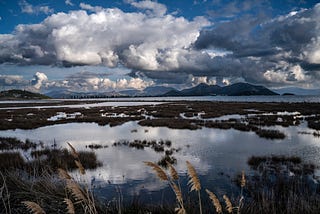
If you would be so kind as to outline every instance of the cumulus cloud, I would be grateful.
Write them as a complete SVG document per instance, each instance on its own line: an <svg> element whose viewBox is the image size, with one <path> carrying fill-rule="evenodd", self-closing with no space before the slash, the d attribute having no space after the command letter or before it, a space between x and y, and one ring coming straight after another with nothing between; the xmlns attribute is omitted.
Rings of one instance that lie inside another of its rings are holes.
<svg viewBox="0 0 320 214"><path fill-rule="evenodd" d="M37 14L41 13L48 14L55 12L54 11L53 9L47 6L34 6L26 1L27 0L21 0L19 3L20 8L23 13L33 14Z"/></svg>
<svg viewBox="0 0 320 214"><path fill-rule="evenodd" d="M24 76L16 75L0 75L0 85L3 86L14 86L18 87L20 86L24 86L28 84L28 80L27 82L23 77Z"/></svg>
<svg viewBox="0 0 320 214"><path fill-rule="evenodd" d="M0 63L12 63L25 65L34 64L65 66L88 65L104 65L110 67L123 66L132 70L131 75L136 82L131 82L127 79L115 81L106 78L102 80L96 77L88 80L84 83L70 79L67 85L77 85L94 89L107 85L111 88L116 88L122 85L140 85L139 81L148 78L153 79L155 83L181 84L187 81L197 83L214 81L218 84L224 84L237 80L241 80L253 83L270 84L288 84L312 82L316 84L320 75L320 3L309 9L294 10L280 16L272 17L268 11L261 10L269 7L270 2L253 0L229 2L223 9L230 15L224 18L228 21L210 23L206 18L198 17L190 20L167 13L166 6L157 2L145 0L141 1L129 0L128 3L140 12L125 12L117 8L104 8L83 3L79 5L82 10L52 14L39 24L27 25L18 25L12 34L0 34ZM208 13L214 18L221 16L212 12ZM21 2L28 6L25 0ZM57 82L62 85L67 83Z"/></svg>
<svg viewBox="0 0 320 214"><path fill-rule="evenodd" d="M27 25L18 25L13 33L8 35L0 35L0 62L11 62L23 64L35 64L72 66L75 65L93 65L102 64L112 67L122 64L129 68L143 70L175 70L182 66L195 66L192 58L188 52L190 52L189 48L196 40L202 27L207 26L209 23L205 18L198 17L191 21L181 17L176 17L165 13L166 9L164 5L154 2L145 1L141 2L131 2L137 7L143 9L147 8L153 14L137 12L128 13L116 8L106 9L85 4L79 4L84 10L53 14L39 24ZM87 10L93 12L88 15Z"/></svg>
<svg viewBox="0 0 320 214"><path fill-rule="evenodd" d="M86 72L80 72L69 76L65 79L60 81L52 81L45 84L46 90L51 90L59 88L63 88L68 89L72 91L113 91L113 90L117 91L125 89L136 89L140 90L145 88L154 84L153 80L144 80L140 78L120 78L116 80L112 80L105 74L98 74L90 72L84 71Z"/></svg>
<svg viewBox="0 0 320 214"><path fill-rule="evenodd" d="M31 80L31 84L35 89L39 90L43 85L44 84L48 81L48 76L47 78L46 74L40 72L36 72L33 77L32 82Z"/></svg>

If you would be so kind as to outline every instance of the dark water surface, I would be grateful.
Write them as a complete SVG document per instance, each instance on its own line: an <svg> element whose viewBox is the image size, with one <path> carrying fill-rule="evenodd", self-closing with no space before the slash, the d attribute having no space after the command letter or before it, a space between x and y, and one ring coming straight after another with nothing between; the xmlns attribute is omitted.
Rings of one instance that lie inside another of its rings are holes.
<svg viewBox="0 0 320 214"><path fill-rule="evenodd" d="M95 170L88 171L85 180L93 185L97 194L108 200L119 196L119 191L128 201L139 194L139 200L151 203L164 203L174 196L168 188L166 183L159 181L150 168L144 165L143 161L149 161L156 162L161 159L164 153L158 153L150 148L139 150L125 146L113 146L114 142L121 140L172 140L171 148L181 149L173 154L177 161L176 167L182 179L182 185L187 192L186 179L186 160L190 161L194 166L199 174L202 185L220 195L227 193L237 195L239 190L235 186L231 180L243 170L250 173L246 160L253 155L268 155L275 154L300 156L304 160L320 165L320 139L312 135L300 134L298 132L311 132L304 123L298 126L285 128L281 127L271 127L285 133L287 137L283 140L269 140L260 138L253 132L241 132L233 129L225 130L204 128L199 130L181 130L162 127L143 127L134 122L128 122L122 125L114 127L106 126L100 126L94 123L73 123L43 127L32 130L14 130L0 131L0 136L7 137L16 137L23 140L42 141L50 146L55 142L58 147L67 147L66 141L70 143L78 150L91 150L85 145L98 144L109 147L95 150L99 160L103 162L103 166ZM83 180L75 171L73 175L79 179Z"/></svg>

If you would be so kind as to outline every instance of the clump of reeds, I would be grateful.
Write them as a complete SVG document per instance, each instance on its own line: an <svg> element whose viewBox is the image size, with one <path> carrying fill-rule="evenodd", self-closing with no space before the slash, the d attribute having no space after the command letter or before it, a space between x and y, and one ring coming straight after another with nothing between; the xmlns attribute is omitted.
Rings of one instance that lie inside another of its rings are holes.
<svg viewBox="0 0 320 214"><path fill-rule="evenodd" d="M202 214L202 208L200 192L201 188L200 180L199 179L195 169L189 161L186 161L188 172L189 177L190 179L188 183L191 187L190 193L191 192L195 190L198 194L199 204L199 208L200 214Z"/></svg>
<svg viewBox="0 0 320 214"><path fill-rule="evenodd" d="M65 180L66 184L66 189L70 192L74 199L77 204L80 203L82 206L85 213L94 214L98 213L97 212L94 199L93 194L91 190L89 190L88 186L81 187L78 182L73 179L66 170L59 168L58 171L59 177L64 180ZM73 146L69 143L68 144L71 150L71 154L74 158L75 163L78 168L81 175L85 175L86 172L79 158L79 154ZM64 201L66 204L68 213L74 213L74 208L73 204L71 200L65 197Z"/></svg>
<svg viewBox="0 0 320 214"><path fill-rule="evenodd" d="M151 167L156 173L159 179L163 181L167 181L175 194L178 203L178 207L174 210L179 214L185 214L186 212L184 205L182 192L181 189L179 180L179 176L176 170L173 165L168 162L167 163L170 173L170 175L167 174L165 170L160 167L159 165L152 162L144 162L147 166Z"/></svg>
<svg viewBox="0 0 320 214"><path fill-rule="evenodd" d="M183 214L187 213L184 203L183 196L181 189L179 180L179 176L176 170L172 164L168 162L167 163L169 174L162 168L158 164L151 162L143 162L148 166L152 168L156 173L159 179L167 182L175 194L178 203L178 207L174 211L179 214ZM199 178L195 169L192 164L188 161L186 161L187 167L187 171L189 179L188 183L191 187L190 192L195 191L198 193L199 210L198 213L202 214L201 193L200 195L201 188L201 184ZM240 197L239 201L239 205L235 207L232 204L231 200L225 195L222 196L226 205L225 208L226 212L233 213L233 210L237 210L237 213L240 214L241 207L243 206L243 199L244 201L243 193L243 189L246 184L246 180L244 170L241 175L240 185L241 187ZM223 213L223 208L218 198L214 193L207 189L205 189L215 209L217 214Z"/></svg>
<svg viewBox="0 0 320 214"><path fill-rule="evenodd" d="M206 190L206 191L209 196L209 197L211 200L214 206L216 211L218 214L221 213L222 213L222 207L219 200L218 199L215 194L210 191L207 189Z"/></svg>
<svg viewBox="0 0 320 214"><path fill-rule="evenodd" d="M78 181L77 181L64 169L58 167L57 171L59 178L65 182L65 187L67 195L65 198L62 198L65 205L67 213L72 214L76 213L75 205L81 205L82 211L83 213L94 214L98 213L96 208L95 201L92 191L89 189L88 185L80 185ZM70 153L74 159L75 164L79 170L80 174L83 175L86 173L85 169L82 164L80 160L80 155L72 145L68 143L71 151ZM30 201L24 201L22 202L33 214L45 214L45 212L40 205L34 202Z"/></svg>

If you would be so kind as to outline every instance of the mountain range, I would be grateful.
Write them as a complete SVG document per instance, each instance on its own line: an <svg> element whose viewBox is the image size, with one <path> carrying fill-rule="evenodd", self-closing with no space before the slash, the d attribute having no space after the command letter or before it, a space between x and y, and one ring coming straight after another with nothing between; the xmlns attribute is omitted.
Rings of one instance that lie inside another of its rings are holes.
<svg viewBox="0 0 320 214"><path fill-rule="evenodd" d="M173 90L168 92L169 93L164 94L164 96L204 96L215 95L236 96L261 95L279 95L263 86L258 86L247 83L237 83L230 85L222 87L221 87L217 85L208 85L204 83L202 83L192 88L182 90L182 91Z"/></svg>
<svg viewBox="0 0 320 214"><path fill-rule="evenodd" d="M307 89L296 87L285 87L287 88L275 89L273 91L280 94L286 94L303 95L320 95L320 89Z"/></svg>
<svg viewBox="0 0 320 214"><path fill-rule="evenodd" d="M123 97L137 97L160 96L213 96L217 95L234 96L262 95L279 95L263 86L258 86L247 83L237 83L230 85L222 87L217 85L208 85L204 83L200 83L200 84L194 87L189 88L182 90L178 90L174 88L170 87L160 86L154 86L148 87L143 90L135 90L137 89L119 91L105 92L75 92L66 90L52 91L45 94L48 96L54 98L84 98Z"/></svg>

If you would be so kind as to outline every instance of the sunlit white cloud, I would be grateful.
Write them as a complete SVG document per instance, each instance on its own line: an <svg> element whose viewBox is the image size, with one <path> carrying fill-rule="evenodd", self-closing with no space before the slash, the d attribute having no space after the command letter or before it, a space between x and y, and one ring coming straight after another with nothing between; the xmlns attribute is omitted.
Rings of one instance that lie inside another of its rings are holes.
<svg viewBox="0 0 320 214"><path fill-rule="evenodd" d="M141 90L149 86L151 86L155 83L151 80L144 80L140 78L119 78L115 80L110 79L106 74L98 74L90 72L81 72L68 76L66 79L58 81L50 81L45 84L43 89L50 90L58 89L63 88L73 91L118 91L126 89L136 89Z"/></svg>
<svg viewBox="0 0 320 214"><path fill-rule="evenodd" d="M42 86L42 85L48 81L48 77L43 73L39 72L36 72L32 81L31 82L32 86L36 89L39 90Z"/></svg>
<svg viewBox="0 0 320 214"><path fill-rule="evenodd" d="M80 2L79 6L80 10L61 12L50 15L39 24L30 24L18 25L11 34L0 34L0 63L11 63L15 65L45 65L62 67L103 65L111 68L124 67L129 70L132 78L138 78L144 81L152 79L155 84L189 84L204 83L229 84L236 80L271 86L283 84L318 84L320 76L320 3L309 9L295 8L287 13L276 16L269 15L266 6L270 6L270 2L252 0L231 2L224 4L215 0L216 5L223 5L220 10L225 12L224 21L210 22L205 17L185 18L170 12L166 5L153 1L126 0L121 4L126 4L129 12L116 7L106 8L86 2ZM32 5L25 0L21 0L20 5L22 10L26 13L54 13L49 7L41 5ZM129 79L125 78L117 83L107 77L104 84L117 85L116 88ZM87 88L100 89L102 83L92 79L85 84L96 86ZM209 11L210 20L223 16L217 11ZM64 4L72 6L72 0L66 0ZM256 8L255 14L250 13ZM242 11L252 11L247 13Z"/></svg>
<svg viewBox="0 0 320 214"><path fill-rule="evenodd" d="M175 17L165 13L166 7L161 4L147 1L145 2L132 2L132 4L141 9L147 8L152 11L148 13L135 12L129 13L124 12L118 8L106 9L82 3L80 5L84 10L53 14L41 23L32 25L20 25L16 27L14 34L0 36L0 46L2 50L0 54L0 62L14 62L22 64L60 64L65 66L78 65L91 65L104 64L111 67L121 64L133 69L148 70L168 70L177 69L182 66L187 67L195 67L194 62L189 53L188 49L196 40L202 27L206 26L210 23L205 19L200 17L195 18L193 21L189 21L182 17ZM94 12L88 15L87 10Z"/></svg>

